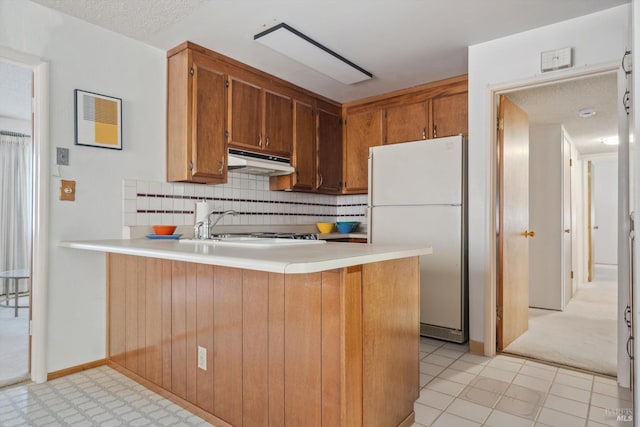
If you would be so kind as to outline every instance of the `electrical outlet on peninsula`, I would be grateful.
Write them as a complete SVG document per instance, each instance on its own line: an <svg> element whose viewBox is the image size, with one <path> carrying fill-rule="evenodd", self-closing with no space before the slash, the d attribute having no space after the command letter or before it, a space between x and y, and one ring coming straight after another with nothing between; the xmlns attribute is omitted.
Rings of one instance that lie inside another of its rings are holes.
<svg viewBox="0 0 640 427"><path fill-rule="evenodd" d="M207 369L207 349L203 347L199 346L198 347L198 360L197 364L198 368L206 371Z"/></svg>

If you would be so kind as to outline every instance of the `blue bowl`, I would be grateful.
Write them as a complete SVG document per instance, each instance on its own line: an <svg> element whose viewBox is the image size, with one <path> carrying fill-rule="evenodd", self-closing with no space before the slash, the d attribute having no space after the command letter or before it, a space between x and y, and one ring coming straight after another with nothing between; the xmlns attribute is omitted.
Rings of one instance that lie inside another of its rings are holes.
<svg viewBox="0 0 640 427"><path fill-rule="evenodd" d="M339 233L347 234L356 230L360 224L360 222L354 221L344 221L342 222L336 222L336 225Z"/></svg>

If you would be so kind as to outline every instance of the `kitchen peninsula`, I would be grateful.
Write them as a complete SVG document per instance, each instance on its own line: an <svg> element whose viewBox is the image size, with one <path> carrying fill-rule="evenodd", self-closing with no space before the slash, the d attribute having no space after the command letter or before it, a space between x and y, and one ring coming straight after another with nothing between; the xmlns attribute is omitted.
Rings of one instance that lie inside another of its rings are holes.
<svg viewBox="0 0 640 427"><path fill-rule="evenodd" d="M108 358L110 365L218 426L410 426L414 422L413 404L419 393L419 256L431 253L431 248L351 243L294 244L267 248L237 245L133 239L127 240L61 242L62 247L107 252L108 286Z"/></svg>

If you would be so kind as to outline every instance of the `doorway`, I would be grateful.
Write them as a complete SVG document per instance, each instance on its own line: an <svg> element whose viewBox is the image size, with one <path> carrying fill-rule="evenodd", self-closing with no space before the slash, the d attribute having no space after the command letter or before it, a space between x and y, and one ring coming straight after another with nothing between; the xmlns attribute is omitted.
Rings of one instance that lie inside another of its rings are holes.
<svg viewBox="0 0 640 427"><path fill-rule="evenodd" d="M530 128L529 232L534 231L535 237L529 239L530 250L528 330L499 350L551 362L616 376L617 356L616 324L617 306L617 282L611 281L596 286L588 282L588 237L591 231L587 227L587 164L589 156L602 156L617 151L617 147L603 144L602 139L618 134L617 109L617 77L615 71L542 86L511 91L504 94L529 115ZM610 189L609 194L617 199L617 191ZM618 232L613 229L614 243ZM611 178L617 182L617 172Z"/></svg>
<svg viewBox="0 0 640 427"><path fill-rule="evenodd" d="M30 374L30 347L29 324L31 317L31 273L33 214L33 177L32 102L33 73L31 68L12 63L0 61L0 166L0 286L0 376L0 386L16 383L29 378Z"/></svg>

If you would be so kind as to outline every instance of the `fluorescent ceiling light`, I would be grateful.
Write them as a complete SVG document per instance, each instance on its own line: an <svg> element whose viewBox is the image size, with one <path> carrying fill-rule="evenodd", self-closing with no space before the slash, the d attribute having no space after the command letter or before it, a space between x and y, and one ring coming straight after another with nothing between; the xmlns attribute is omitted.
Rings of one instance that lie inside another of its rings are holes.
<svg viewBox="0 0 640 427"><path fill-rule="evenodd" d="M312 39L284 23L281 23L254 36L255 40L317 71L345 84L351 84L370 79L372 74Z"/></svg>
<svg viewBox="0 0 640 427"><path fill-rule="evenodd" d="M608 137L605 137L601 139L601 142L606 145L618 145L619 143L618 136L612 136Z"/></svg>

